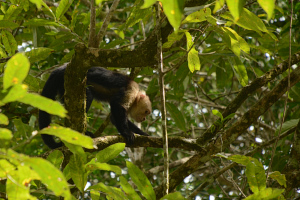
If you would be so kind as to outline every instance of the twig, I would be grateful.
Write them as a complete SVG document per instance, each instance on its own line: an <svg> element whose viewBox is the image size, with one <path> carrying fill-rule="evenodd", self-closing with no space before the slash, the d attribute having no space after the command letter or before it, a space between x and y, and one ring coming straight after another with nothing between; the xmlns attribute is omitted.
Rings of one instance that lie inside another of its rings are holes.
<svg viewBox="0 0 300 200"><path fill-rule="evenodd" d="M17 146L12 147L13 150L17 149L22 146L30 143L34 138L37 134L37 131L33 131L35 132L32 132L32 134L28 139L23 142L16 145Z"/></svg>
<svg viewBox="0 0 300 200"><path fill-rule="evenodd" d="M91 47L96 48L99 46L96 46L97 42L96 31L96 22L95 5L95 0L91 0L90 5L90 10L91 14L90 15L90 25L89 40L88 47Z"/></svg>
<svg viewBox="0 0 300 200"><path fill-rule="evenodd" d="M160 15L161 8L159 3L156 3L156 21L158 25L157 26L156 32L157 38L157 57L158 65L159 77L160 95L161 105L162 125L163 144L164 156L164 192L163 192L165 195L169 193L169 165L168 144L168 140L167 129L166 116L165 95L164 81L163 64L162 42L161 31L160 23L161 16Z"/></svg>
<svg viewBox="0 0 300 200"><path fill-rule="evenodd" d="M115 11L120 1L121 0L114 0L113 4L111 5L110 9L105 18L103 22L102 26L97 35L97 41L95 45L99 48L100 42L102 39L105 33L111 19L111 18Z"/></svg>

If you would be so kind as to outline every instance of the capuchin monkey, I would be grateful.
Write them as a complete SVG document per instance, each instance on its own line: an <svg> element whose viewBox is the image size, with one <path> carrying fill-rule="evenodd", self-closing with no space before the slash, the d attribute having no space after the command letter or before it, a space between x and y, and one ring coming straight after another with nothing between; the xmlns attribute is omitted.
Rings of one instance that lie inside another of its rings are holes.
<svg viewBox="0 0 300 200"><path fill-rule="evenodd" d="M108 102L111 108L111 121L115 126L119 132L125 139L128 144L133 144L135 138L133 133L149 136L148 134L139 129L135 124L128 120L128 115L137 122L141 122L145 120L145 117L152 112L151 101L144 91L140 90L138 84L125 75L99 67L93 67L88 70L87 75L86 102L86 112L88 111L94 98L99 101ZM41 94L46 97L54 100L57 95L63 98L60 101L64 101L63 96L65 91L64 88L64 74L67 64L64 65L53 71L46 83ZM51 115L41 110L39 112L39 128L42 129L49 126L51 122ZM46 145L53 149L63 146L62 142L57 143L52 135L41 134L42 138ZM92 137L91 133L87 132L86 134Z"/></svg>

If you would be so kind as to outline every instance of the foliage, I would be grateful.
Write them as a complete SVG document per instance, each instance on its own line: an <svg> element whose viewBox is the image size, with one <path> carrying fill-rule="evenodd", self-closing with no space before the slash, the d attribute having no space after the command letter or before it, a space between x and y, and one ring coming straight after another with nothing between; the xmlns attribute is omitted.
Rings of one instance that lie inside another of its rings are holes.
<svg viewBox="0 0 300 200"><path fill-rule="evenodd" d="M217 199L299 199L299 153L299 105L300 99L298 78L294 82L291 75L297 72L299 60L299 2L264 0L253 1L235 0L196 1L192 0L131 0L121 1L111 19L104 37L100 39L100 54L94 57L94 50L88 50L81 60L125 73L129 72L123 62L123 53L134 52L129 59L134 66L138 66L141 70L131 69L132 72L140 72L135 79L151 98L154 113L140 126L152 136L162 137L161 120L158 75L156 59L157 47L156 28L160 26L163 44L164 80L166 91L167 127L169 136L170 170L170 188L176 192L163 196L163 157L162 142L158 137L136 137L136 149L125 147L121 140L112 137L118 133L111 124L104 129L105 136L94 140L74 130L64 127L64 118L68 117L68 113L60 103L43 97L39 95L50 73L55 67L74 60L78 55L77 43L88 45L91 19L90 0L2 0L0 4L0 68L1 72L0 115L0 199L57 199L61 197L68 199L86 198L94 199L209 199L213 197ZM94 101L88 115L88 129L95 133L109 113L109 106ZM96 0L96 33L100 30L112 1ZM66 147L51 151L42 143L40 134L54 135L64 142ZM54 125L38 131L37 121L38 109L51 113ZM272 89L280 86L285 95L277 97ZM268 95L273 95L275 103L262 101ZM287 70L289 54L293 55L291 61L291 71ZM157 19L156 12L161 14L161 24ZM287 77L291 79L290 83L282 81ZM291 9L294 14L291 22ZM157 10L157 1L161 8Z"/></svg>

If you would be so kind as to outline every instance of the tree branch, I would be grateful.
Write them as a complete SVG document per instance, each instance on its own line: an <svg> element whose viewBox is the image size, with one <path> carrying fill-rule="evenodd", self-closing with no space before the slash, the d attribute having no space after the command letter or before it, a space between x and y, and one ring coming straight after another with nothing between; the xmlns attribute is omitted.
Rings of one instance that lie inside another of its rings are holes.
<svg viewBox="0 0 300 200"><path fill-rule="evenodd" d="M169 148L176 148L185 150L190 151L196 151L200 152L204 150L202 147L196 144L196 140L194 139L188 139L181 137L170 137L169 139L168 137ZM155 137L147 136L135 135L135 143L128 147L145 147L162 148L163 146L163 141L161 137ZM113 144L121 142L121 143L125 143L125 139L121 136L120 135L116 136L104 136L96 138L94 138L94 142L96 146L97 145L98 149L88 150L89 151L98 151L107 147Z"/></svg>
<svg viewBox="0 0 300 200"><path fill-rule="evenodd" d="M110 9L105 18L103 22L102 26L97 35L97 40L95 46L97 48L99 47L100 43L101 42L104 35L111 19L111 18L115 11L120 1L121 0L114 0L113 4L111 5Z"/></svg>
<svg viewBox="0 0 300 200"><path fill-rule="evenodd" d="M90 7L90 13L91 11L90 18L90 27L89 36L88 47L91 47L96 48L100 45L97 46L96 29L96 22L95 5L95 0L91 0Z"/></svg>

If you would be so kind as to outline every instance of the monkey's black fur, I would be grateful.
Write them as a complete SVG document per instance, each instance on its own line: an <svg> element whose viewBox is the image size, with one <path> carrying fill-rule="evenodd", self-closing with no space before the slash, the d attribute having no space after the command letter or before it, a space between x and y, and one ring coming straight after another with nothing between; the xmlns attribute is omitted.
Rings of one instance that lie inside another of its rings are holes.
<svg viewBox="0 0 300 200"><path fill-rule="evenodd" d="M126 91L128 86L132 80L128 76L99 67L94 67L89 69L87 75L86 103L86 112L88 111L94 98L97 100L102 101L109 102L111 109L111 120L112 122L120 133L126 140L127 144L133 144L134 140L134 136L133 132L142 135L148 135L148 134L139 129L135 124L128 120L127 113L126 109L122 105ZM55 100L55 98L58 94L62 98L62 102L64 101L63 96L65 91L64 88L64 73L67 65L65 64L52 72L50 76L45 85L41 94L46 97ZM50 114L40 110L39 113L39 128L42 129L49 126L51 122L51 118ZM63 146L63 142L57 143L51 135L42 134L42 138L47 146L53 149ZM101 88L96 91L96 87ZM92 136L89 132L87 135Z"/></svg>

